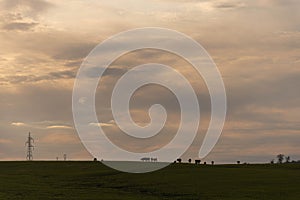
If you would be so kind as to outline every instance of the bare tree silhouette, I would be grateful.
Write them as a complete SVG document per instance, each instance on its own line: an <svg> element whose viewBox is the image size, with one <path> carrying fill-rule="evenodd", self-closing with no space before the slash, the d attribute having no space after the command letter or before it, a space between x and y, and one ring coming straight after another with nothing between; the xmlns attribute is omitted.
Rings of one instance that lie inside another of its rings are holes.
<svg viewBox="0 0 300 200"><path fill-rule="evenodd" d="M279 154L277 155L278 163L281 164L282 163L284 159L284 155L283 154Z"/></svg>
<svg viewBox="0 0 300 200"><path fill-rule="evenodd" d="M285 158L285 162L288 163L290 163L290 156L286 156Z"/></svg>

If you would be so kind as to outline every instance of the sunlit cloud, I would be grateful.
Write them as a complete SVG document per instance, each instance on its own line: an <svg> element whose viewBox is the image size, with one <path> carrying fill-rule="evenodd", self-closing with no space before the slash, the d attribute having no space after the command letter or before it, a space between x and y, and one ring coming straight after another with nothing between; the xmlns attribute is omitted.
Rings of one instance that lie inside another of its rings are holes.
<svg viewBox="0 0 300 200"><path fill-rule="evenodd" d="M52 126L47 126L46 129L73 129L73 128L69 126L57 125L50 125Z"/></svg>
<svg viewBox="0 0 300 200"><path fill-rule="evenodd" d="M252 158L262 162L273 154L286 152L299 157L299 105L300 97L298 89L300 73L299 68L300 59L299 54L300 41L299 26L299 10L300 2L296 0L256 0L252 1L228 0L197 1L167 0L135 0L123 4L119 0L105 1L69 1L71 2L36 0L21 1L15 0L5 0L0 3L0 108L1 112L0 127L1 135L0 158L19 158L23 156L23 149L15 151L16 147L23 146L29 130L33 134L39 146L39 158L55 158L58 153L68 150L74 152L74 157L89 157L80 142L73 125L72 108L72 89L77 71L83 60L96 45L116 33L130 29L151 26L163 27L177 30L189 35L203 45L215 61L224 79L228 98L228 117L222 137L210 156L216 160L231 161L231 156ZM99 122L89 123L90 126L102 127L113 135L119 134L110 109L110 96L116 80L134 66L152 61L170 65L188 77L195 88L200 102L202 122L198 136L186 156L195 156L201 144L209 120L210 104L208 92L204 84L185 61L160 52L144 51L121 58L106 71L97 91L96 105ZM178 105L171 94L160 88L140 88L132 100L132 118L137 124L146 125L149 121L148 108L154 103L160 103L167 107L169 123L163 133L167 135L176 132L179 118ZM172 75L163 74L157 77L172 80ZM88 100L84 97L79 100L82 105ZM48 150L55 146L55 154ZM90 75L94 75L95 71L91 70ZM137 145L131 148L143 148ZM154 149L149 146L143 146L148 149Z"/></svg>
<svg viewBox="0 0 300 200"><path fill-rule="evenodd" d="M22 122L12 122L11 125L16 126L28 126L28 125Z"/></svg>
<svg viewBox="0 0 300 200"><path fill-rule="evenodd" d="M89 123L90 126L103 127L109 127L116 126L114 124L110 123Z"/></svg>

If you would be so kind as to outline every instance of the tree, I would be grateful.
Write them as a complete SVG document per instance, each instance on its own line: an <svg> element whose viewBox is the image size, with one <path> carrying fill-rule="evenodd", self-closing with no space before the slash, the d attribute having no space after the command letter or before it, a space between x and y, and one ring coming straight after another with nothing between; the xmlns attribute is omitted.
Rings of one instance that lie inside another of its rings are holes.
<svg viewBox="0 0 300 200"><path fill-rule="evenodd" d="M191 163L192 159L188 159L188 162Z"/></svg>
<svg viewBox="0 0 300 200"><path fill-rule="evenodd" d="M240 161L237 161L237 164L240 164Z"/></svg>
<svg viewBox="0 0 300 200"><path fill-rule="evenodd" d="M284 159L284 155L283 154L279 154L277 155L278 163L281 164L282 163Z"/></svg>
<svg viewBox="0 0 300 200"><path fill-rule="evenodd" d="M274 164L274 159L272 159L270 163L273 164Z"/></svg>
<svg viewBox="0 0 300 200"><path fill-rule="evenodd" d="M286 156L285 158L285 162L288 163L290 162L290 156Z"/></svg>

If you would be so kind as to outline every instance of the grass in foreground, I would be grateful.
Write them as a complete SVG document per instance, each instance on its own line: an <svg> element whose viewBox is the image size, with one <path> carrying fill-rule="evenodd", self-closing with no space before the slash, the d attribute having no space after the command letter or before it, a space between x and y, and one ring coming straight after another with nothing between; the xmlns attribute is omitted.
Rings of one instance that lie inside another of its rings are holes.
<svg viewBox="0 0 300 200"><path fill-rule="evenodd" d="M0 200L13 200L17 199L28 200L42 200L57 199L76 200L81 199L85 200L100 199L143 199L147 200L166 199L199 199L218 200L222 199L239 200L267 199L300 200L300 164L268 165L220 165L210 166L187 164L173 164L166 168L155 172L143 174L131 174L119 172L111 169L98 162L0 162Z"/></svg>

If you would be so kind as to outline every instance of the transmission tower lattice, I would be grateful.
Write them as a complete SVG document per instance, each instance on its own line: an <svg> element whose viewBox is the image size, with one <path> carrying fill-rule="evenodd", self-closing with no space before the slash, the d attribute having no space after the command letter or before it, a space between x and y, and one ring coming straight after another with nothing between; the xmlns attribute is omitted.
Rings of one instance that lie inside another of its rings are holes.
<svg viewBox="0 0 300 200"><path fill-rule="evenodd" d="M33 159L33 155L34 145L33 147L34 140L31 136L31 133L29 132L28 138L25 144L27 147L27 154L26 158L28 161L32 161Z"/></svg>

